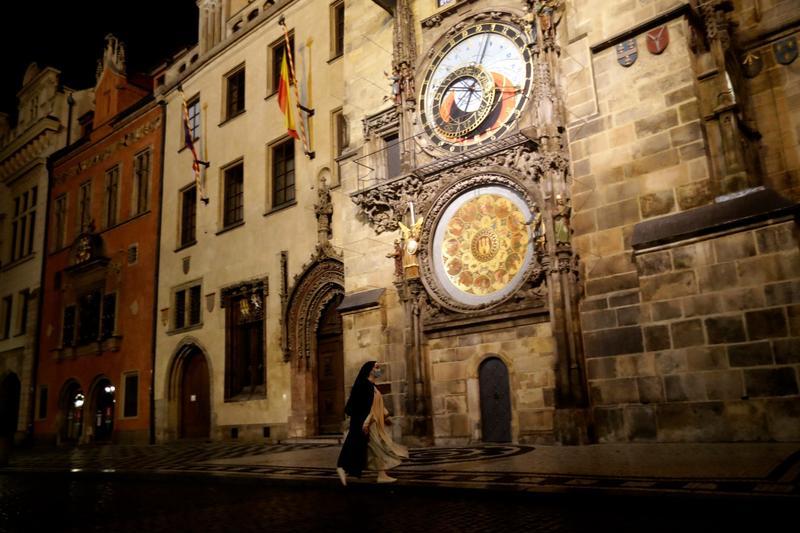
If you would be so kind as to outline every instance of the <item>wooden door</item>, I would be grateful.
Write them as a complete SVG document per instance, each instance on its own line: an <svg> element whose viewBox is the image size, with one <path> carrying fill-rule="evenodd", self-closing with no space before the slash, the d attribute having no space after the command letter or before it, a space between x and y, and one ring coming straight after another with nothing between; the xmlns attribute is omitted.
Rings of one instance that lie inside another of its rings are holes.
<svg viewBox="0 0 800 533"><path fill-rule="evenodd" d="M511 409L508 372L504 363L499 358L489 358L482 363L479 370L479 378L482 440L486 442L511 442Z"/></svg>
<svg viewBox="0 0 800 533"><path fill-rule="evenodd" d="M200 353L190 355L184 366L184 371L181 386L181 438L208 438L210 434L210 393L208 369L204 356Z"/></svg>
<svg viewBox="0 0 800 533"><path fill-rule="evenodd" d="M17 429L21 389L20 382L16 374L10 373L5 377L0 385L0 438L5 437L13 437Z"/></svg>
<svg viewBox="0 0 800 533"><path fill-rule="evenodd" d="M337 310L342 297L337 297L327 307L321 318L317 341L317 382L318 416L318 432L322 434L341 433L341 426L344 419L344 375L342 325L341 317Z"/></svg>

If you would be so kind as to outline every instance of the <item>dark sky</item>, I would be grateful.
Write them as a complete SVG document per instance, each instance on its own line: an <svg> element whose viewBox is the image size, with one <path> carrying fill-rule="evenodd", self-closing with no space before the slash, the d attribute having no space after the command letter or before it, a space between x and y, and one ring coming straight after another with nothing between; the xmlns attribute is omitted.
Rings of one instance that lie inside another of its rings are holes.
<svg viewBox="0 0 800 533"><path fill-rule="evenodd" d="M28 64L35 61L41 66L50 65L62 71L62 79L66 85L78 90L94 86L97 60L102 56L105 35L112 32L125 43L128 72L146 72L182 48L196 43L198 11L194 0L138 0L131 2L116 0L86 0L75 2L54 1L38 2L23 0L3 3L3 24L0 33L0 70L3 81L0 96L0 111L16 115L16 94L21 87L23 75Z"/></svg>

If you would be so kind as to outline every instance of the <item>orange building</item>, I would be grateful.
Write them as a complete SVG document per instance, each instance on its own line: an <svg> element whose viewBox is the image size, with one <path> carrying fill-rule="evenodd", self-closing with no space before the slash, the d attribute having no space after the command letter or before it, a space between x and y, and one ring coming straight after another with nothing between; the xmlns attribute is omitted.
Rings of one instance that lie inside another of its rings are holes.
<svg viewBox="0 0 800 533"><path fill-rule="evenodd" d="M123 45L109 34L97 79L94 111L81 118L84 127L82 139L50 157L50 183L40 342L38 366L34 433L38 441L65 443L102 442L148 442L151 424L150 390L153 358L154 298L159 234L163 125L163 107L152 98L152 83L148 77L126 76Z"/></svg>

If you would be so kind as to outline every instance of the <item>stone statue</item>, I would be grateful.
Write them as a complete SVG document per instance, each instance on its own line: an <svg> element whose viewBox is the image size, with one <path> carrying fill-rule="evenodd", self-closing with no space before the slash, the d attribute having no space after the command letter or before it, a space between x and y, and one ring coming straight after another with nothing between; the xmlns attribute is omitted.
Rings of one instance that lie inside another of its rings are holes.
<svg viewBox="0 0 800 533"><path fill-rule="evenodd" d="M565 244L570 244L570 228L569 224L571 208L559 193L556 197L556 209L554 215L554 236L556 245Z"/></svg>

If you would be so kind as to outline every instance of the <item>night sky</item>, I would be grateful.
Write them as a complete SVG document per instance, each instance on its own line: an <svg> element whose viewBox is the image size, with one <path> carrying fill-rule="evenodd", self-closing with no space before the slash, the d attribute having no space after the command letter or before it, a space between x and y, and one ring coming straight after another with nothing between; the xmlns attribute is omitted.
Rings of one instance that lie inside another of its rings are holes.
<svg viewBox="0 0 800 533"><path fill-rule="evenodd" d="M3 29L0 33L0 58L3 81L0 96L0 111L16 116L16 94L21 87L23 75L28 65L35 61L41 66L49 65L61 70L64 84L77 90L94 86L97 60L102 57L105 34L113 33L125 44L128 73L148 71L181 49L196 43L198 11L194 0L138 0L131 2L100 0L34 2L28 1L3 3ZM17 27L11 32L10 25Z"/></svg>

